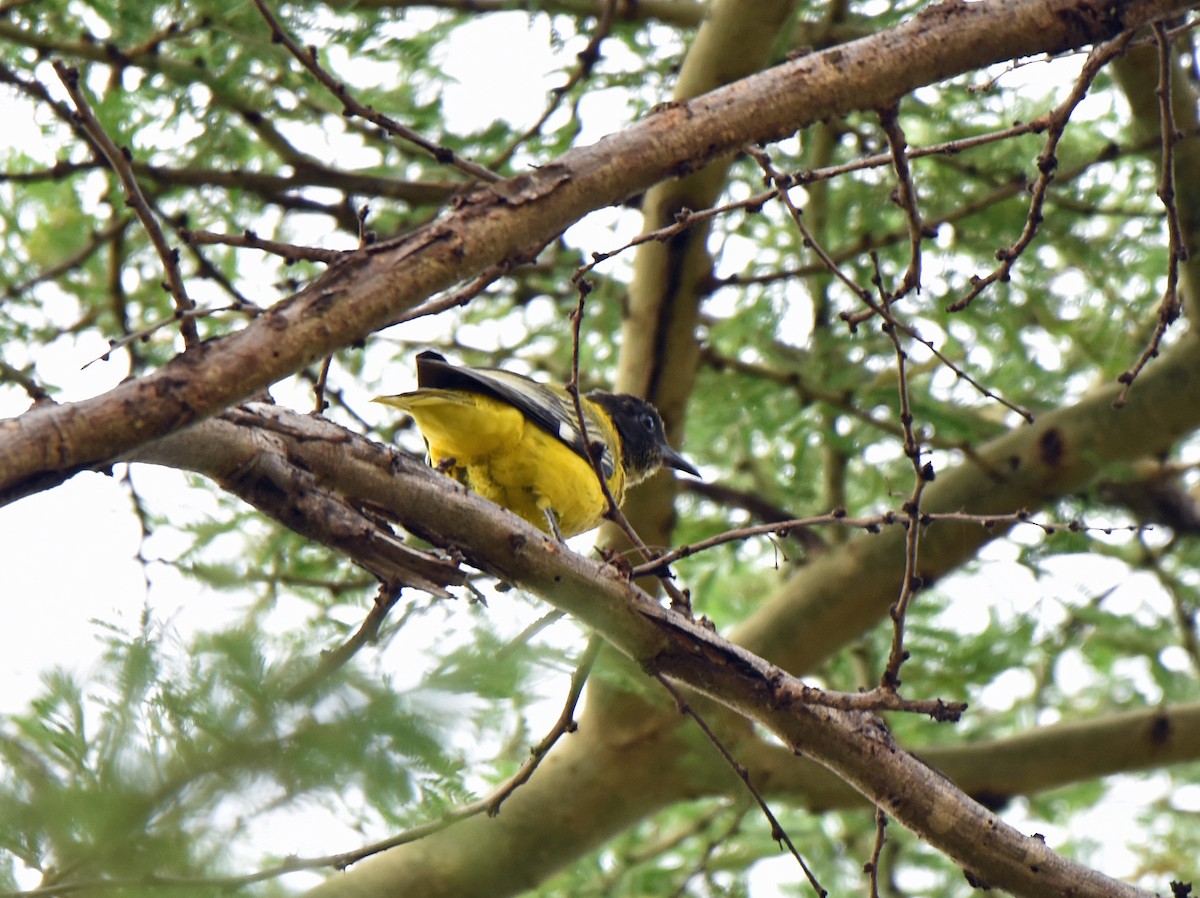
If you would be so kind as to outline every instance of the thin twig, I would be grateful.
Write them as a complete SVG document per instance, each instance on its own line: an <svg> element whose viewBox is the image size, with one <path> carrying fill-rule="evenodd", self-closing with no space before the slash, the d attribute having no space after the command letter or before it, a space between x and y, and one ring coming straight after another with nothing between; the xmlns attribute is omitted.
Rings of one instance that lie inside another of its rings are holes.
<svg viewBox="0 0 1200 898"><path fill-rule="evenodd" d="M463 819L483 813L494 816L498 813L501 805L521 785L528 781L544 757L561 736L575 730L574 712L586 681L602 643L597 635L589 639L572 676L566 701L558 719L538 745L532 747L530 756L516 773L489 795L453 810L436 821L410 829L388 838L345 853L306 859L294 859L271 870L261 871L244 878L247 883L277 876L294 870L330 867L340 870L380 852L427 837Z"/></svg>
<svg viewBox="0 0 1200 898"><path fill-rule="evenodd" d="M957 723L968 708L967 702L948 702L941 699L905 699L898 695L895 690L887 687L879 687L861 692L849 693L829 691L801 684L797 686L782 685L778 687L781 698L800 704L827 707L850 712L873 712L890 711L925 715L937 722Z"/></svg>
<svg viewBox="0 0 1200 898"><path fill-rule="evenodd" d="M759 166L763 171L774 195L784 206L804 241L804 245L815 253L831 274L839 280L855 295L869 305L871 301L871 291L859 284L832 258L806 225L801 211L791 199L790 189L796 185L794 177L782 172L775 167L766 151L752 146L742 148Z"/></svg>
<svg viewBox="0 0 1200 898"><path fill-rule="evenodd" d="M737 210L755 210L774 197L774 191L770 190L745 199L698 210L684 208L675 212L672 224L639 234L624 244L612 250L603 252L595 251L591 253L591 261L576 269L572 277L573 282L579 281L601 263L643 244L651 242L664 242L698 224Z"/></svg>
<svg viewBox="0 0 1200 898"><path fill-rule="evenodd" d="M333 356L326 356L322 361L317 378L313 386L314 398L314 413L320 415L330 406L326 400L325 395L329 372L333 361Z"/></svg>
<svg viewBox="0 0 1200 898"><path fill-rule="evenodd" d="M909 147L906 152L907 158L912 159L935 155L954 156L966 150L1032 133L1039 133L1047 127L1047 120L1042 117L1032 121L996 131L953 140L921 147ZM890 165L895 159L891 151L887 153L879 153L846 163L798 172L794 175L796 184L800 186L858 171Z"/></svg>
<svg viewBox="0 0 1200 898"><path fill-rule="evenodd" d="M602 57L600 47L611 31L617 7L622 0L601 0L602 8L595 28L585 48L576 55L580 63L571 74L566 83L553 89L550 101L537 121L498 155L488 166L493 170L500 169L510 161L517 149L537 135L571 90L590 76L595 66Z"/></svg>
<svg viewBox="0 0 1200 898"><path fill-rule="evenodd" d="M528 781L545 756L562 735L573 732L577 729L574 714L585 683L603 644L603 639L597 634L593 634L589 639L571 678L567 697L558 719L544 738L535 746L531 747L530 756L516 773L490 796L487 808L488 817L498 816L502 804L515 790Z"/></svg>
<svg viewBox="0 0 1200 898"><path fill-rule="evenodd" d="M1143 538L1138 538L1143 552L1142 563L1149 569L1170 597L1176 625L1179 632L1179 643L1191 662L1194 675L1200 674L1200 635L1198 631L1196 618L1197 606L1195 589L1174 573L1164 567L1163 560L1175 546L1177 537L1164 546L1150 547Z"/></svg>
<svg viewBox="0 0 1200 898"><path fill-rule="evenodd" d="M20 386L35 404L47 403L53 401L49 392L28 373L11 365L0 358L0 383L14 383Z"/></svg>
<svg viewBox="0 0 1200 898"><path fill-rule="evenodd" d="M159 320L117 339L109 339L109 350L83 365L82 370L101 361L108 361L113 351L134 343L140 340L144 341L157 331L177 321L189 322L226 312L234 312L248 315L252 317L260 313L262 309L256 306L243 304L210 308L194 308Z"/></svg>
<svg viewBox="0 0 1200 898"><path fill-rule="evenodd" d="M211 26L211 22L205 17L201 17L190 24L184 25L174 20L139 44L124 48L119 52L130 57L153 56L161 54L164 46L168 41L177 41L181 39L203 31Z"/></svg>
<svg viewBox="0 0 1200 898"><path fill-rule="evenodd" d="M579 360L582 320L584 315L586 298L591 289L591 283L585 278L577 276L574 280L579 296L576 308L571 314L573 346L571 376L566 388L572 398L583 444L600 487L608 505L607 515L623 532L644 563L658 555L647 546L627 519L611 491L602 471L600 453L595 451L588 434L579 387ZM670 599L672 608L685 616L691 617L690 597L671 582L669 568L662 564L656 564L655 573ZM618 446L618 457L614 459L614 464L621 464Z"/></svg>
<svg viewBox="0 0 1200 898"><path fill-rule="evenodd" d="M423 317L433 316L453 308L466 305L494 282L517 268L534 260L541 248L529 252L511 256L486 268L466 285L450 293L432 298L417 306L407 310L381 327L380 330Z"/></svg>
<svg viewBox="0 0 1200 898"><path fill-rule="evenodd" d="M843 415L857 420L890 436L902 438L903 432L901 427L888 419L876 416L854 404L851 392L822 387L804 379L798 371L777 369L720 353L709 345L701 348L701 360L718 371L729 370L778 385L794 392L804 406L819 403L830 407ZM948 440L935 435L925 438L928 445L941 449L960 452L966 458L985 468L989 466L970 442L963 440ZM991 421L982 421L975 418L971 424L993 425L997 435L1005 429Z"/></svg>
<svg viewBox="0 0 1200 898"><path fill-rule="evenodd" d="M185 229L183 233L188 241L196 245L222 245L256 249L279 256L289 263L303 260L333 264L347 255L346 251L302 246L261 238L252 230L247 229L239 235L218 233L205 230L194 231Z"/></svg>
<svg viewBox="0 0 1200 898"><path fill-rule="evenodd" d="M688 492L727 508L735 508L747 512L759 523L772 523L792 520L794 516L789 510L764 498L761 492L753 488L740 489L727 484L690 480L681 486ZM811 555L827 551L829 546L812 528L794 528L788 532L787 537L794 539Z"/></svg>
<svg viewBox="0 0 1200 898"><path fill-rule="evenodd" d="M674 699L680 713L691 718L717 750L729 767L742 782L760 809L770 825L772 839L785 846L799 864L819 898L826 898L828 893L819 883L799 852L791 838L783 828L759 791L754 785L746 768L737 761L730 751L702 717L683 697L665 676L655 672L654 677Z"/></svg>
<svg viewBox="0 0 1200 898"><path fill-rule="evenodd" d="M1154 22L1153 28L1158 54L1158 68L1159 80L1155 90L1159 102L1161 137L1161 179L1157 194L1165 209L1169 236L1167 282L1158 310L1155 330L1149 342L1132 367L1119 375L1118 380L1123 386L1113 405L1118 409L1126 403L1134 381L1151 358L1158 356L1162 340L1167 330L1179 318L1181 307L1178 291L1180 261L1186 260L1187 254L1176 199L1174 145L1181 137L1176 129L1172 107L1170 43L1161 22Z"/></svg>
<svg viewBox="0 0 1200 898"><path fill-rule="evenodd" d="M570 379L566 388L572 398L582 441L601 490L608 504L607 515L620 527L637 551L645 558L653 557L652 553L625 517L606 480L601 465L602 452L595 451L589 435L579 387L579 360L582 322L585 310L586 298L592 289L591 283L583 277L574 279L578 293L577 305L571 314L573 348ZM619 450L613 464L622 465Z"/></svg>
<svg viewBox="0 0 1200 898"><path fill-rule="evenodd" d="M685 875L668 898L684 898L689 894L688 885L693 879L702 874L712 875L712 862L718 848L725 844L737 833L750 809L748 804L735 810L730 819L722 829L707 839L699 856L689 872Z"/></svg>
<svg viewBox="0 0 1200 898"><path fill-rule="evenodd" d="M316 686L350 661L362 648L376 640L383 622L400 597L401 589L399 584L380 583L371 609L353 635L335 649L322 653L319 663L313 670L291 686L283 696L286 701L294 701L307 694ZM411 614L415 606L409 606L401 620L401 625Z"/></svg>
<svg viewBox="0 0 1200 898"><path fill-rule="evenodd" d="M9 286L0 295L0 300L5 300L27 292L38 285L55 279L76 269L101 248L114 240L130 224L129 217L117 216L103 229L93 232L85 245L76 252L56 263L50 265L24 280Z"/></svg>
<svg viewBox="0 0 1200 898"><path fill-rule="evenodd" d="M139 185L130 165L129 150L118 147L103 128L93 112L80 84L80 70L55 60L53 68L74 103L79 122L121 181L129 203L139 218L163 264L166 277L166 285L173 298L185 347L192 347L200 341L195 323L188 315L194 308L194 304L186 292L178 264L178 251L170 246Z"/></svg>
<svg viewBox="0 0 1200 898"><path fill-rule="evenodd" d="M878 885L880 860L881 855L886 839L886 828L888 820L886 813L882 809L877 807L875 814L876 831L874 845L870 859L864 866L864 870L868 875L870 891L870 898L880 898Z"/></svg>
<svg viewBox="0 0 1200 898"><path fill-rule="evenodd" d="M901 283L894 292L885 297L885 304L890 304L913 291L920 292L921 284L921 241L926 234L918 204L917 193L908 161L907 140L899 122L899 108L897 103L879 111L880 122L887 139L892 158L892 164L897 177L896 200L905 213L909 236L909 263Z"/></svg>
<svg viewBox="0 0 1200 898"><path fill-rule="evenodd" d="M886 318L888 324L923 346L960 379L966 382L981 395L998 403L1022 418L1028 424L1033 424L1034 416L1030 410L1010 400L986 386L936 347L932 341L924 338L914 327L896 319L889 313Z"/></svg>
<svg viewBox="0 0 1200 898"><path fill-rule="evenodd" d="M677 211L671 224L640 234L613 250L591 253L592 260L575 271L576 278L585 275L601 263L633 248L652 241L663 242L693 226L736 211L754 212L777 196L774 187L749 197L699 210L683 209ZM988 134L923 147L907 148L908 160L935 155L953 156L964 150L1030 133L1039 133L1048 127L1046 116L1035 121ZM788 176L792 186L802 186L862 170L883 167L893 162L890 152L869 156L839 165L796 172ZM1024 183L1007 185L976 202L925 222L925 231L935 230L939 225L955 221L984 210L1024 189ZM827 265L823 262L817 265L799 267L761 276L732 275L711 280L710 289L764 283L803 276L827 270ZM839 260L882 246L909 233L907 227L904 232L860 244L830 255ZM1105 149L1097 159L1081 165L1072 175L1081 174L1093 165L1111 159L1111 149Z"/></svg>
<svg viewBox="0 0 1200 898"><path fill-rule="evenodd" d="M1092 83L1102 68L1110 61L1123 53L1133 36L1133 31L1128 31L1093 49L1089 55L1067 98L1047 115L1040 117L1047 132L1046 140L1037 162L1039 174L1032 188L1029 210L1022 232L1011 246L995 251L1000 265L983 278L973 274L969 293L946 306L948 311L962 311L994 282L1009 280L1013 265L1033 241L1043 220L1043 210L1048 190L1058 164L1056 153L1068 123L1078 104L1086 97Z"/></svg>
<svg viewBox="0 0 1200 898"><path fill-rule="evenodd" d="M36 104L46 105L57 118L79 137L81 141L99 152L99 148L95 146L89 133L82 126L81 120L76 116L69 104L53 97L44 83L36 78L27 80L4 64L0 62L0 83L9 84ZM44 171L5 176L5 180L21 181L28 179L45 180L59 180L81 171L101 167L104 163L98 160L76 163L65 162L60 160Z"/></svg>
<svg viewBox="0 0 1200 898"><path fill-rule="evenodd" d="M870 290L860 285L838 264L815 238L804 222L801 211L792 201L789 192L794 184L791 177L777 170L766 153L754 147L743 148L763 169L777 196L784 205L807 246L816 254L830 272L864 302L871 314L879 314L886 324L923 345L958 377L968 383L984 396L998 402L1032 424L1032 413L987 388L942 352L930 341L923 338L913 327L898 320L888 312L886 305L875 303ZM844 312L841 317L849 322L853 317ZM851 326L852 331L857 323L852 321Z"/></svg>
<svg viewBox="0 0 1200 898"><path fill-rule="evenodd" d="M566 616L566 612L556 609L545 614L524 628L517 636L510 640L500 649L496 652L494 657L496 661L501 660L521 647L529 643L536 635Z"/></svg>
<svg viewBox="0 0 1200 898"><path fill-rule="evenodd" d="M375 242L377 238L377 234L369 227L368 222L370 210L369 204L365 204L358 210L357 217L358 226L357 233L360 249Z"/></svg>
<svg viewBox="0 0 1200 898"><path fill-rule="evenodd" d="M924 220L926 232L935 232L944 224L954 224L988 211L1001 202L1028 191L1028 183L1022 179L1012 179L976 199ZM734 274L712 279L708 288L714 291L726 286L759 285L821 273L826 270L823 264L813 263L755 275ZM1158 136L1151 142L1119 148L1114 144L1108 144L1092 157L1066 172L1059 172L1058 184L1070 183L1098 165L1110 162L1122 153L1139 153L1151 146L1157 146ZM830 255L840 263L863 253L901 242L909 233L906 228L876 235L863 234L855 244L832 251ZM1079 212L1081 206L1070 198L1060 195L1050 195L1047 201L1060 208ZM1145 211L1096 210L1093 206L1085 210L1089 214L1118 214L1145 217ZM909 150L908 157L913 159L924 154L918 148ZM859 321L867 320L872 315L868 311L860 313ZM819 169L823 175L835 169ZM803 178L804 173L799 173L796 178Z"/></svg>
<svg viewBox="0 0 1200 898"><path fill-rule="evenodd" d="M863 299L884 321L883 329L893 345L896 361L899 419L903 432L903 450L914 470L914 487L903 507L903 513L907 518L904 555L904 567L900 592L890 611L893 624L892 646L881 682L883 689L895 690L900 685L899 670L907 656L903 647L906 613L913 596L921 585L918 570L919 549L922 524L920 506L924 488L935 478L932 463L921 464L922 450L915 430L908 385L908 356L901 339L896 320L888 308L889 291L884 286L877 255L871 254L876 271L875 284L879 293L878 302L868 296Z"/></svg>
<svg viewBox="0 0 1200 898"><path fill-rule="evenodd" d="M192 277L208 280L216 284L230 296L236 309L253 316L263 310L245 295L234 283L223 269L213 264L200 248L188 240L184 221L178 216L165 214L156 197L148 195L148 200L159 219L169 225L178 239L182 242L192 256L196 266Z"/></svg>
<svg viewBox="0 0 1200 898"><path fill-rule="evenodd" d="M376 125L385 131L423 150L440 164L449 165L474 178L490 182L501 180L501 176L478 164L463 158L450 149L430 141L411 129L356 99L349 90L346 84L329 73L318 61L316 46L302 48L287 32L264 0L254 0L255 5L270 28L272 42L281 43L293 57L343 104L345 114L358 116Z"/></svg>
<svg viewBox="0 0 1200 898"><path fill-rule="evenodd" d="M885 526L908 526L908 515L892 512L866 517L851 517L841 508L824 514L778 521L731 529L699 541L674 548L633 569L632 576L637 577L655 575L664 566L718 546L761 536L787 537L793 530L809 528L824 524L834 524L863 530L871 534L879 534ZM1060 532L1083 533L1087 532L1108 535L1118 532L1140 533L1150 528L1137 524L1117 527L1088 525L1080 521L1060 523L1044 523L1033 519L1028 511L998 514L972 514L964 512L921 513L919 523L923 528L940 521L976 524L988 530L1020 524L1036 527L1049 536Z"/></svg>

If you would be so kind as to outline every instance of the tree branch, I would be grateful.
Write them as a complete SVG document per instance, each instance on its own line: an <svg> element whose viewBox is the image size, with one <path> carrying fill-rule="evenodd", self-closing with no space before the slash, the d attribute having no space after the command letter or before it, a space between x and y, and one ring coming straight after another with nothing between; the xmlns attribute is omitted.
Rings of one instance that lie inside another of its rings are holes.
<svg viewBox="0 0 1200 898"><path fill-rule="evenodd" d="M1139 896L1146 894L1058 856L1041 840L1022 835L969 797L942 774L900 748L870 712L840 710L808 701L811 687L685 617L664 609L611 566L581 557L503 509L471 493L452 488L446 478L414 461L323 421L260 405L254 412L287 446L287 454L322 486L332 486L355 502L370 503L435 544L458 546L472 564L536 594L590 626L645 670L670 678L712 698L773 732L794 752L815 759L908 828L970 870L977 880L1024 895ZM215 420L195 428L203 442L230 423ZM390 852L362 865L365 870L397 862ZM347 895L347 881L356 871L336 881L336 892Z"/></svg>
<svg viewBox="0 0 1200 898"><path fill-rule="evenodd" d="M931 8L894 29L828 51L807 55L662 111L594 145L573 150L547 166L471 194L452 212L411 234L364 248L311 285L234 334L196 346L155 372L124 383L98 398L63 406L37 409L0 424L0 503L58 484L75 472L217 412L342 347L360 342L377 328L430 295L507 258L544 245L586 212L621 201L653 184L755 142L776 140L816 121L887 104L911 90L993 62L1095 42L1193 5L1183 0L1141 0L1124 4L1117 14L1086 0L999 0L986 4L949 3Z"/></svg>

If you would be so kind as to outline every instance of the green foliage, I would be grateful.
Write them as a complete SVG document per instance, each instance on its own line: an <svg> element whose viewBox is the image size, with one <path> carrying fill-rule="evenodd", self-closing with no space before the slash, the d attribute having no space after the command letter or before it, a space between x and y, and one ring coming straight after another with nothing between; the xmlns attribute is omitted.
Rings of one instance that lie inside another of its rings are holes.
<svg viewBox="0 0 1200 898"><path fill-rule="evenodd" d="M55 666L26 710L0 720L0 889L113 879L150 894L154 877L197 879L170 894L211 894L213 880L272 866L280 859L252 838L289 815L325 808L346 825L330 852L430 822L488 791L519 766L559 711L584 638L567 624L529 634L543 607L485 582L451 602L406 591L369 644L340 667L324 665L373 610L378 585L342 556L288 531L224 495L185 521L169 499L137 491L139 519L151 537L171 534L187 547L159 561L204 586L224 616L210 628L182 629L152 606L133 632L98 622L106 650L94 672ZM200 338L218 338L320 274L325 263L240 245L245 235L327 250L357 247L364 228L389 238L436 218L468 184L466 174L352 116L277 43L252 3L49 0L7 4L0 27L0 72L11 96L34 109L44 145L5 152L0 190L0 399L24 402L23 379L54 395L108 347L103 369L117 377L161 366L181 349L160 258L127 204L122 186L74 119L46 58L76 66L99 122L123 148L201 309ZM912 464L904 454L895 348L875 319L850 326L863 301L838 277L895 289L909 262L907 223L889 165L818 178L815 173L888 150L878 115L864 112L816 126L768 150L777 168L806 175L790 192L814 238L838 265L837 275L821 264L782 206L772 201L712 221L714 270L701 311L699 371L686 418L685 450L729 496L684 491L675 541L686 544L763 519L763 508L797 518L842 508L859 517L899 510L912 492ZM1036 415L1066 404L1126 369L1148 343L1168 257L1154 148L1135 141L1115 83L1104 75L1091 91L1103 103L1067 128L1035 244L963 314L945 311L1025 228L1044 132L911 161L925 224L923 289L896 302L895 313L957 366L953 371L910 339L905 387L918 433L941 474L1014 425L1012 413L959 376ZM1007 737L1043 722L1197 699L1195 635L1200 554L1194 532L1144 518L1091 490L1038 511L1054 531L997 533L1014 586L993 589L998 563L982 561L917 593L906 620L905 690L972 704L960 725L889 716L898 740L919 747ZM537 118L489 107L458 128L444 58L484 13L307 1L273 5L285 26L359 100L460 156L515 175L642 116L669 97L693 33L636 17L615 21L592 76L533 105L557 108L540 132L521 140ZM576 355L584 389L612 384L633 265L628 251L591 270L579 347L572 343L573 275L597 253L613 253L638 231L636 208L600 212L461 308L338 354L324 389L330 418L357 430L372 430L367 396L403 389L415 350L434 346L473 364L504 365L563 383ZM538 888L542 895L757 895L756 864L776 855L769 828L721 783L640 822ZM728 633L788 578L858 532L833 524L799 535L733 541L676 566L698 609ZM902 98L899 118L911 148L979 136L1044 115L1068 89L1031 90L1017 73L982 72ZM861 809L817 814L773 797L788 832L830 890L861 893L875 825ZM553 84L566 84L597 21L574 4L545 3L514 13L545 48ZM1144 812L1139 874L1158 875L1198 852L1200 824L1165 797ZM884 863L901 892L965 895L961 870L891 826ZM813 672L824 686L852 692L878 683L894 631L885 621ZM1066 822L1102 802L1109 787L1092 779L1031 797L1022 808L1032 820ZM833 4L835 35L874 32L926 4ZM745 155L734 162L722 203L763 192L762 169ZM641 672L602 664L593 682L662 702ZM272 388L283 402L311 409L318 366ZM1066 582L1061 563L1113 562L1120 583ZM804 46L824 5L802 4L793 25ZM1200 768L1184 764L1168 774L1173 789L1199 790ZM1100 531L1114 519L1159 527L1152 535ZM78 348L67 367L45 360L45 348ZM1182 445L1169 461L1195 465L1195 445ZM396 424L399 443L420 453L416 435ZM263 896L287 891L269 882L245 887ZM592 102L614 100L617 119ZM1101 853L1079 838L1081 857Z"/></svg>

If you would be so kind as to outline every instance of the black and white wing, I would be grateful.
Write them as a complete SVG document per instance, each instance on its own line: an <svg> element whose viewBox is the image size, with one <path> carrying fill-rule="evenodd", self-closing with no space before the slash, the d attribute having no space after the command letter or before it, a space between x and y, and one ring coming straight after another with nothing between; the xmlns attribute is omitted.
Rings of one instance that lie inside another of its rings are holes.
<svg viewBox="0 0 1200 898"><path fill-rule="evenodd" d="M451 366L439 353L424 351L417 356L418 387L464 391L490 396L513 406L538 427L560 440L581 457L591 462L580 430L574 402L565 389L542 384L522 375L500 369ZM600 466L606 481L615 473L615 459L605 439L605 432L585 404L584 411L589 441L600 450Z"/></svg>

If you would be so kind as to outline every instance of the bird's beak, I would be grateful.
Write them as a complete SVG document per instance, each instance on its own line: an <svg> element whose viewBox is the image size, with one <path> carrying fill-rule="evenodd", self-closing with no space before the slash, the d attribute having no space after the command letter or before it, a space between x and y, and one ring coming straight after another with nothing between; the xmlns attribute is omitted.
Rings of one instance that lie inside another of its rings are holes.
<svg viewBox="0 0 1200 898"><path fill-rule="evenodd" d="M662 447L662 461L664 465L689 474L699 479L702 479L699 471L678 452L668 445L664 443Z"/></svg>

